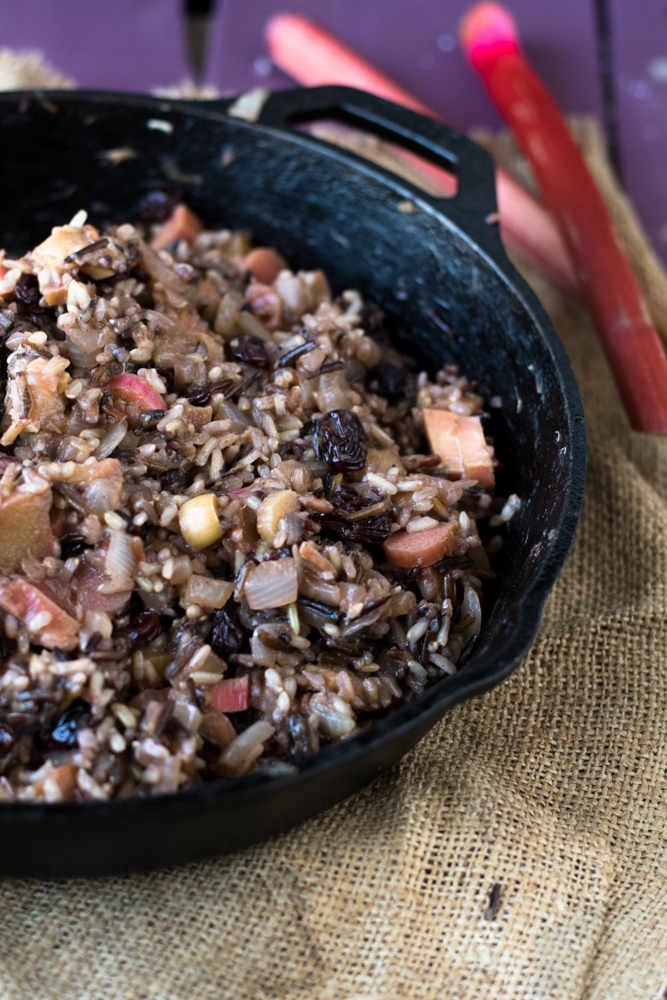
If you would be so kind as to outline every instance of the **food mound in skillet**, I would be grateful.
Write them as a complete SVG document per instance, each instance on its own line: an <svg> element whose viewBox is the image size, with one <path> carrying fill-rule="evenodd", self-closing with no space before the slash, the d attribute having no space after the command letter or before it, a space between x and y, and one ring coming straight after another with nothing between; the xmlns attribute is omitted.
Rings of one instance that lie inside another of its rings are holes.
<svg viewBox="0 0 667 1000"><path fill-rule="evenodd" d="M322 270L292 273L275 250L251 247L245 233L204 230L194 214L162 192L145 201L141 224L113 226L101 235L81 212L18 261L0 255L0 316L4 405L0 436L0 798L9 801L81 801L164 793L266 769L290 770L304 756L348 738L465 664L481 628L483 583L493 577L488 558L500 545L499 535L483 546L476 523L498 526L517 510L518 499L494 500L494 455L482 432L480 394L451 364L434 377L416 373L388 344L381 313L351 289L334 298Z"/></svg>

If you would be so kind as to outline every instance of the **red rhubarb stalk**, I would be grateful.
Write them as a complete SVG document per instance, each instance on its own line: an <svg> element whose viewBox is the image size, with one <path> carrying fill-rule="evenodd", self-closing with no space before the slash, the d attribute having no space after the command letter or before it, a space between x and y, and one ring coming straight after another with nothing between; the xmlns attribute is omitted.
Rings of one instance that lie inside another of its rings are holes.
<svg viewBox="0 0 667 1000"><path fill-rule="evenodd" d="M356 87L397 103L437 120L443 121L437 114L320 26L299 14L281 13L267 21L266 38L271 58L279 68L305 86L335 84ZM578 290L575 272L570 256L559 230L550 214L500 168L496 168L496 182L501 234L505 243L515 248L526 259L562 287L571 292ZM412 166L437 183L445 195L452 195L455 189L450 174L405 151L397 151Z"/></svg>
<svg viewBox="0 0 667 1000"><path fill-rule="evenodd" d="M480 3L470 10L461 23L460 39L471 64L481 76L494 103L511 128L536 175L546 203L556 219L575 263L582 294L588 303L633 430L667 433L667 357L649 316L638 282L617 240L609 213L580 153L554 101L526 60L520 48L516 26L510 14L497 3Z"/></svg>

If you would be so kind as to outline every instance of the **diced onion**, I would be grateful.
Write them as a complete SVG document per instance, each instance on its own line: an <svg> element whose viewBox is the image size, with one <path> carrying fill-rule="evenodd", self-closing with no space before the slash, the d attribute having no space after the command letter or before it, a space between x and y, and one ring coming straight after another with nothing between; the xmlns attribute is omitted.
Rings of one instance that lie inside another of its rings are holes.
<svg viewBox="0 0 667 1000"><path fill-rule="evenodd" d="M472 622L466 627L462 634L462 639L466 642L475 635L479 635L482 621L482 610L479 596L472 586L467 583L464 586L464 596L461 609L461 618L462 622L468 615L472 618Z"/></svg>
<svg viewBox="0 0 667 1000"><path fill-rule="evenodd" d="M231 774L238 773L248 768L252 762L263 750L263 743L271 737L275 730L268 722L258 721L247 728L233 741L221 755L218 765L219 770L224 774Z"/></svg>
<svg viewBox="0 0 667 1000"><path fill-rule="evenodd" d="M298 595L298 579L296 565L293 558L289 557L282 560L263 562L248 574L245 584L244 593L251 609L259 610L282 607L295 602Z"/></svg>
<svg viewBox="0 0 667 1000"><path fill-rule="evenodd" d="M96 451L96 458L101 459L108 457L119 445L123 439L127 431L127 420L122 420L110 429L102 440Z"/></svg>
<svg viewBox="0 0 667 1000"><path fill-rule="evenodd" d="M127 580L132 578L137 568L137 562L133 550L131 537L124 531L112 530L105 560L105 572L113 579Z"/></svg>
<svg viewBox="0 0 667 1000"><path fill-rule="evenodd" d="M219 609L223 608L233 592L235 585L231 582L219 580L193 573L188 579L184 596L187 604L196 604L206 608Z"/></svg>

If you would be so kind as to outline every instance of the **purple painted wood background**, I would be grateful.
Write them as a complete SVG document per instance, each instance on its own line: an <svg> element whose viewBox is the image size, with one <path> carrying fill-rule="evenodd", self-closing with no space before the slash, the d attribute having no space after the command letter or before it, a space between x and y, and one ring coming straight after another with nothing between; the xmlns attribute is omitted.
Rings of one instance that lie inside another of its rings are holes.
<svg viewBox="0 0 667 1000"><path fill-rule="evenodd" d="M667 3L663 0L610 0L612 19L612 35L618 114L621 163L625 185L660 256L667 264Z"/></svg>
<svg viewBox="0 0 667 1000"><path fill-rule="evenodd" d="M41 50L54 67L74 79L81 88L145 91L179 82L191 74L187 57L184 9L180 0L59 0L20 0L16 3L0 0L0 46L20 50Z"/></svg>
<svg viewBox="0 0 667 1000"><path fill-rule="evenodd" d="M626 186L661 257L667 264L667 0L506 0L516 17L527 53L565 112L587 112L604 117L596 10L608 12L609 46L613 82L611 101L618 132L619 160ZM269 63L263 39L263 27L267 16L284 9L303 12L327 27L459 127L500 124L475 77L465 64L456 42L457 23L470 0L218 0L212 20L205 80L234 93L260 84L273 88L290 86L292 82ZM18 3L0 3L0 46L42 50L50 62L84 87L144 91L181 82L192 75L187 56L185 0L113 0L112 4L85 0L22 0Z"/></svg>
<svg viewBox="0 0 667 1000"><path fill-rule="evenodd" d="M260 84L273 88L290 86L290 80L268 64L262 28L268 16L286 9L305 14L332 31L458 127L500 124L472 71L466 65L456 42L457 24L473 0L361 0L225 0L219 5L210 43L208 79L223 90L236 91ZM507 6L515 13L529 55L565 109L601 114L601 101L594 20L589 0L560 0L546 3L533 0L509 0Z"/></svg>

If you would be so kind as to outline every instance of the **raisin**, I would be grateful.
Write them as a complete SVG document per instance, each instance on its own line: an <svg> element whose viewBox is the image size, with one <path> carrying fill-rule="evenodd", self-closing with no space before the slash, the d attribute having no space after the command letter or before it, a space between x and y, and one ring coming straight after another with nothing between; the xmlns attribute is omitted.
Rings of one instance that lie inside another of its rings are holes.
<svg viewBox="0 0 667 1000"><path fill-rule="evenodd" d="M226 608L224 608L215 612L213 616L213 627L209 641L214 652L225 660L229 660L232 655L240 653L246 645L247 638L245 630L238 624L232 612Z"/></svg>
<svg viewBox="0 0 667 1000"><path fill-rule="evenodd" d="M47 739L48 744L59 749L74 749L77 745L77 735L79 730L91 726L93 721L90 705L82 699L77 698L65 711L61 716Z"/></svg>
<svg viewBox="0 0 667 1000"><path fill-rule="evenodd" d="M388 362L384 362L379 364L368 373L368 385L372 392L377 393L386 397L396 397L402 394L405 386L407 373L396 365Z"/></svg>
<svg viewBox="0 0 667 1000"><path fill-rule="evenodd" d="M0 723L0 755L12 747L15 741L15 736L10 726L5 723Z"/></svg>
<svg viewBox="0 0 667 1000"><path fill-rule="evenodd" d="M361 496L349 489L343 487L331 499L333 511L319 515L319 523L324 534L371 545L381 544L390 534L392 522L388 513L378 514L355 521L347 521L348 515L374 505L378 502L378 497Z"/></svg>
<svg viewBox="0 0 667 1000"><path fill-rule="evenodd" d="M274 561L293 556L292 555L292 549L288 546L283 546L279 548L272 548L265 553L263 557L263 561Z"/></svg>
<svg viewBox="0 0 667 1000"><path fill-rule="evenodd" d="M18 280L14 289L15 298L19 306L24 306L31 310L39 306L39 302L41 295L37 278L34 274L23 273Z"/></svg>
<svg viewBox="0 0 667 1000"><path fill-rule="evenodd" d="M176 207L182 200L182 192L177 190L158 189L148 192L141 201L139 207L139 215L142 222L146 225L159 224L163 223L169 218Z"/></svg>
<svg viewBox="0 0 667 1000"><path fill-rule="evenodd" d="M162 632L162 627L159 615L154 610L145 610L140 612L124 627L116 629L115 638L123 638L127 640L130 650L149 643L158 637Z"/></svg>
<svg viewBox="0 0 667 1000"><path fill-rule="evenodd" d="M61 558L64 560L79 556L86 550L87 544L84 538L76 531L65 533L61 540Z"/></svg>
<svg viewBox="0 0 667 1000"><path fill-rule="evenodd" d="M174 372L170 369L156 366L156 371L165 384L168 393L172 391L174 383Z"/></svg>
<svg viewBox="0 0 667 1000"><path fill-rule="evenodd" d="M365 431L358 417L353 411L342 409L331 411L323 416L317 427L314 439L315 450L319 458L326 462L331 470L345 474L363 468L367 457L367 444Z"/></svg>
<svg viewBox="0 0 667 1000"><path fill-rule="evenodd" d="M187 487L188 470L184 468L176 468L167 471L159 476L160 486L166 490L175 493L181 493Z"/></svg>
<svg viewBox="0 0 667 1000"><path fill-rule="evenodd" d="M233 360L260 368L268 368L271 364L271 360L262 341L258 337L248 334L242 334L232 338L229 342L231 356Z"/></svg>

